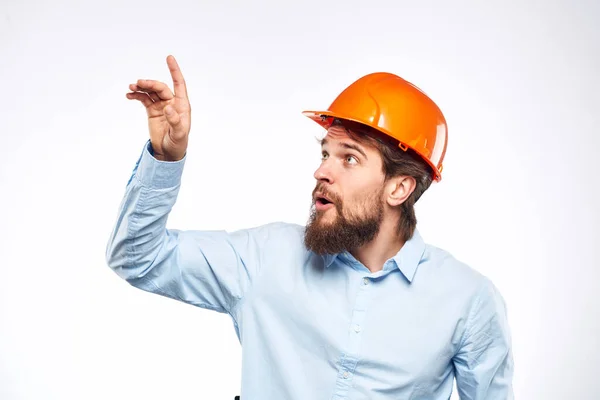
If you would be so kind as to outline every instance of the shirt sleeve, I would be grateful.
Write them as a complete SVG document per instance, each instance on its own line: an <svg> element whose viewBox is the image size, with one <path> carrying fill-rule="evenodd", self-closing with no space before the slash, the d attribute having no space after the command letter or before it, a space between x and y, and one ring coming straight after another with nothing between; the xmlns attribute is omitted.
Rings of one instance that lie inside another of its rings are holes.
<svg viewBox="0 0 600 400"><path fill-rule="evenodd" d="M267 226L248 229L230 233L223 231L201 231L166 229L167 218L175 202L179 191L183 169L187 155L182 160L171 162L157 160L153 157L149 140L145 145L141 155L126 186L125 194L121 202L116 222L106 247L106 261L109 267L134 287L197 306L229 314L249 288L260 271L261 259L260 249L263 242L269 238Z"/></svg>
<svg viewBox="0 0 600 400"><path fill-rule="evenodd" d="M457 389L461 400L501 400L514 399L512 384L513 370L513 362L511 346L511 339L504 300L494 285L486 279L483 288L473 302L461 345L453 360L456 372Z"/></svg>

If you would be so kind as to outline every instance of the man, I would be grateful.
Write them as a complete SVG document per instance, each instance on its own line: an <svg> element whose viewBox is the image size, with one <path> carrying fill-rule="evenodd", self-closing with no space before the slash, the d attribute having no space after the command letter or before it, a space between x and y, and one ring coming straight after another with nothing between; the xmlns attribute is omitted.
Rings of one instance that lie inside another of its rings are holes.
<svg viewBox="0 0 600 400"><path fill-rule="evenodd" d="M490 280L452 257L448 252L424 243L417 229L413 205L432 182L440 180L447 139L446 122L437 105L415 86L392 74L370 74L354 82L338 96L327 111L304 113L327 129L322 145L322 163L314 174L316 181L310 219L306 227L285 223L274 223L230 233L223 231L183 231L166 228L167 218L178 196L192 117L184 78L173 56L166 57L173 81L174 93L163 82L140 80L131 85L127 98L142 102L148 113L150 136L129 180L116 225L107 246L107 265L136 288L230 315L243 349L241 398L249 400L288 399L449 399L455 377L461 399L513 399L512 383L513 365L508 324L503 299Z"/></svg>

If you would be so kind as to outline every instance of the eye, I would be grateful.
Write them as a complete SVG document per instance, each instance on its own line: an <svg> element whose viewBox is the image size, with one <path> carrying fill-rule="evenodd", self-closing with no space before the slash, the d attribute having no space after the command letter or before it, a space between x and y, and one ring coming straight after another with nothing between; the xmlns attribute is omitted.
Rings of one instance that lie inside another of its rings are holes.
<svg viewBox="0 0 600 400"><path fill-rule="evenodd" d="M322 156L321 159L324 160L328 158L328 153L326 152L322 152Z"/></svg>
<svg viewBox="0 0 600 400"><path fill-rule="evenodd" d="M354 156L348 155L345 160L348 164L353 165L359 164L358 163L358 161L356 157Z"/></svg>

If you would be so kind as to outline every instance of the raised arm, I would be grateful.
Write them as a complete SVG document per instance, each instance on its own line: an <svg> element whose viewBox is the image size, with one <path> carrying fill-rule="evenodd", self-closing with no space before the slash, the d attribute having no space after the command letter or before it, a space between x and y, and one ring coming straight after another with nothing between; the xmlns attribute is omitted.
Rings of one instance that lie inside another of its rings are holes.
<svg viewBox="0 0 600 400"><path fill-rule="evenodd" d="M145 144L140 157L127 184L114 227L106 247L106 262L116 273L135 287L198 306L222 312L229 312L245 294L260 270L260 250L268 235L268 227L249 229L231 233L223 231L184 231L166 228L168 216L177 199L186 157L187 139L190 129L190 107L184 80L175 59L169 55L167 60L175 88L174 95L165 83L149 80L140 80L129 86L133 92L127 94L127 98L139 100L146 108L149 122L150 138Z"/></svg>

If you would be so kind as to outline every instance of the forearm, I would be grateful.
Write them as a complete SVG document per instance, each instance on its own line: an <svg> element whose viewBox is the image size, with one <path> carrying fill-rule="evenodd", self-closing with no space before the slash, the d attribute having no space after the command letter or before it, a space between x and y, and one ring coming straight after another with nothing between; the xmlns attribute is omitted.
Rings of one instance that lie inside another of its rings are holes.
<svg viewBox="0 0 600 400"><path fill-rule="evenodd" d="M119 207L117 220L109 239L106 249L106 262L118 275L127 280L133 280L144 276L149 270L153 268L158 256L168 241L166 226L168 216L176 200L179 190L183 165L186 159L176 162L166 162L155 159L148 151L146 145L127 186L125 194Z"/></svg>

